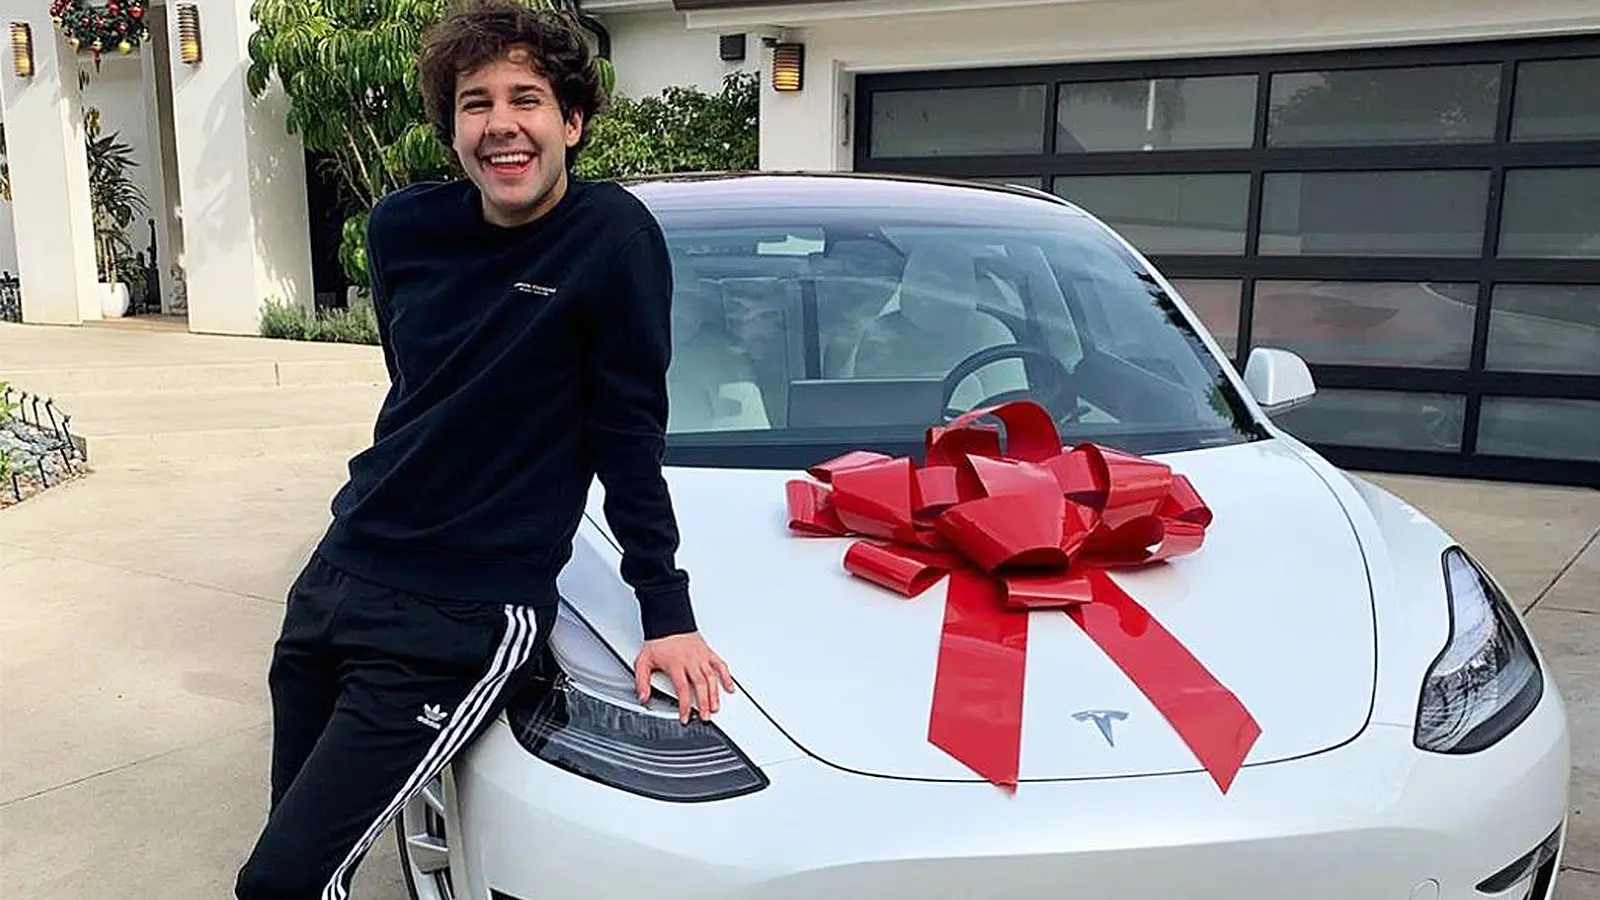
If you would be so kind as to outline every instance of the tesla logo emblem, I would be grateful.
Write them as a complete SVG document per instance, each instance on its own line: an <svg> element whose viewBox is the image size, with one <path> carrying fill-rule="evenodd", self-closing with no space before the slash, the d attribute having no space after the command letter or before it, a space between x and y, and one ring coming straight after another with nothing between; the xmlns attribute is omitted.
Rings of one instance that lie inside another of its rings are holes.
<svg viewBox="0 0 1600 900"><path fill-rule="evenodd" d="M1113 734L1113 722L1124 720L1129 716L1126 712L1118 710L1086 710L1074 714L1073 719L1080 722L1094 721L1102 735L1110 746L1115 746Z"/></svg>

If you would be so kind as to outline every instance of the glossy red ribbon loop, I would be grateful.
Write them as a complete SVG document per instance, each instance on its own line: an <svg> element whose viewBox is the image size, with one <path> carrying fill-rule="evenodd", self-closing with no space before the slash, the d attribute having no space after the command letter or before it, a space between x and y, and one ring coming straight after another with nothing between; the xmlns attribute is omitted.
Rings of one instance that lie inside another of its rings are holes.
<svg viewBox="0 0 1600 900"><path fill-rule="evenodd" d="M1145 565L1199 550L1213 515L1190 482L1163 463L1086 443L1066 450L1046 409L1026 400L974 411L927 432L925 464L857 450L807 469L817 482L794 480L787 485L789 526L797 535L862 537L845 552L844 568L854 575L906 597L918 596L948 574L950 581L929 724L929 740L993 783L1014 789L1018 778L1028 617L1033 610L1064 610L1127 675L1171 724L1225 793L1261 732L1238 699L1105 572L1107 568ZM1000 431L977 420L995 417L1004 428L1004 454Z"/></svg>

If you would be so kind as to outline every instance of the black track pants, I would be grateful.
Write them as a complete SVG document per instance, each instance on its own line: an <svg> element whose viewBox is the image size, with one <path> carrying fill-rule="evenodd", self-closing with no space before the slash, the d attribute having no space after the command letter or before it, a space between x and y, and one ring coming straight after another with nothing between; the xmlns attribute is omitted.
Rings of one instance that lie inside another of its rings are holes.
<svg viewBox="0 0 1600 900"><path fill-rule="evenodd" d="M289 592L284 622L269 671L274 723L271 765L271 812L254 849L238 875L235 891L239 900L344 900L356 866L400 811L496 717L533 669L532 662L554 623L554 608L434 600L397 592L350 576L314 556Z"/></svg>

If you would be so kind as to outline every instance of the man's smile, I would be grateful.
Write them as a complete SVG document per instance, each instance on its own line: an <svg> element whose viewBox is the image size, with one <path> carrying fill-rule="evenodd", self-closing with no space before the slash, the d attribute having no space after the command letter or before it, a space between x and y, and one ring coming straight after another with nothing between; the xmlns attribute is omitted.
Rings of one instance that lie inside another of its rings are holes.
<svg viewBox="0 0 1600 900"><path fill-rule="evenodd" d="M532 153L525 151L508 151L486 155L482 158L490 168L499 173L508 174L517 174L523 171L531 164L534 157Z"/></svg>

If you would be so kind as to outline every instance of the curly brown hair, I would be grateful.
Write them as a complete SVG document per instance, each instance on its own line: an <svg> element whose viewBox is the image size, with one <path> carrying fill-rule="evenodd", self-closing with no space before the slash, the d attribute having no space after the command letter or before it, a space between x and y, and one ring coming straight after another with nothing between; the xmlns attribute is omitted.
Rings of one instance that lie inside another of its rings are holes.
<svg viewBox="0 0 1600 900"><path fill-rule="evenodd" d="M565 10L533 7L525 0L457 0L452 10L423 35L419 60L419 84L428 118L436 137L449 149L453 144L455 93L458 76L503 57L510 48L521 46L530 50L530 65L550 82L564 119L576 111L582 113L584 126L578 143L567 150L566 163L570 168L589 141L593 119L605 106L607 99L598 66L575 15Z"/></svg>

